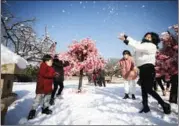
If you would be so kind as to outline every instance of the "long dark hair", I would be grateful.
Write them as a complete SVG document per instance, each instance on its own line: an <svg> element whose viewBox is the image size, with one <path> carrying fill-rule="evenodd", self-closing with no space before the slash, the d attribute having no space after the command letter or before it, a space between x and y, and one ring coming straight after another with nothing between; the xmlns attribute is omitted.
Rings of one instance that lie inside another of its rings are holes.
<svg viewBox="0 0 179 126"><path fill-rule="evenodd" d="M160 38L158 34L154 32L147 32L144 36L142 40L142 44L144 42L150 42L150 41L145 39L146 36L150 34L152 38L152 41L151 42L157 46L158 49L158 45L160 42Z"/></svg>

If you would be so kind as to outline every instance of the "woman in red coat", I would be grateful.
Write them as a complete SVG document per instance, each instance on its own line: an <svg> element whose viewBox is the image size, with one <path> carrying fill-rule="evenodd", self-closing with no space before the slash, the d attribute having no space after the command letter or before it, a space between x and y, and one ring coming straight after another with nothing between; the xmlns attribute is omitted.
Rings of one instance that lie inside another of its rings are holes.
<svg viewBox="0 0 179 126"><path fill-rule="evenodd" d="M34 100L34 104L33 102L32 108L29 114L28 119L33 119L35 116L36 110L40 104L42 102L43 102L42 113L47 114L51 114L52 112L49 108L49 102L51 97L52 89L53 80L55 76L58 76L57 72L56 74L53 68L52 67L52 57L50 55L46 55L43 57L43 61L40 65L40 69L38 73L37 81L36 92L36 96Z"/></svg>

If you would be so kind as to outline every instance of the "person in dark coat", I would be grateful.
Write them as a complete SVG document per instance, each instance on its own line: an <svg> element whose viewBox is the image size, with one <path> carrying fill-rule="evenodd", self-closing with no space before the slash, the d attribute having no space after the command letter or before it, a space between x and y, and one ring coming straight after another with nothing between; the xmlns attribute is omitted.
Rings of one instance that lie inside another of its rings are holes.
<svg viewBox="0 0 179 126"><path fill-rule="evenodd" d="M54 78L54 83L53 81L54 85L54 88L51 96L50 105L53 105L54 103L54 98L56 93L57 92L57 96L58 97L60 96L62 98L61 94L63 90L64 86L64 67L68 66L69 64L69 62L65 61L63 64L63 61L59 60L57 54L54 58L53 63L53 67L55 71L56 72L60 75ZM60 88L59 89L58 88L59 85ZM58 93L57 90L58 89L58 91Z"/></svg>
<svg viewBox="0 0 179 126"><path fill-rule="evenodd" d="M95 86L97 86L97 74L96 70L94 70L92 75L93 81Z"/></svg>
<svg viewBox="0 0 179 126"><path fill-rule="evenodd" d="M49 103L52 91L52 86L53 80L55 76L58 76L58 72L57 74L54 69L52 67L52 63L53 61L51 56L50 55L46 55L43 57L43 61L40 65L40 67L37 78L36 92L36 96L34 100L34 103L33 103L31 111L29 112L28 119L32 119L34 118L36 113L36 109L37 109L41 102L43 102L42 113L47 114L51 114L52 112L53 111L49 109Z"/></svg>
<svg viewBox="0 0 179 126"><path fill-rule="evenodd" d="M174 103L177 104L178 98L178 74L174 75L172 75L171 78L171 85L172 83L171 88L169 100L170 103Z"/></svg>
<svg viewBox="0 0 179 126"><path fill-rule="evenodd" d="M102 86L106 87L105 78L105 71L101 69L99 69L98 78L100 87L101 86Z"/></svg>

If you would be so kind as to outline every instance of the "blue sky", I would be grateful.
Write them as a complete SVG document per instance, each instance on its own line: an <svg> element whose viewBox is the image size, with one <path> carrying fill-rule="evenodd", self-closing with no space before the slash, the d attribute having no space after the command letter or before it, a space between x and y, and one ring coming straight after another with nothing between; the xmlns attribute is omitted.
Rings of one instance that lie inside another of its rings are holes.
<svg viewBox="0 0 179 126"><path fill-rule="evenodd" d="M20 19L27 19L31 18L36 17L36 21L34 25L35 31L40 38L44 33L45 26L47 25L49 34L58 43L57 47L57 51L60 52L66 51L68 46L74 39L79 40L83 38L89 37L94 40L96 40L96 45L102 55L106 58L112 57L121 58L123 49L131 49L120 41L117 38L119 32L125 32L130 36L138 40L141 40L144 34L149 31L160 33L167 30L166 29L170 26L178 23L178 11L177 7L178 3L177 1L15 1L8 1L8 7L13 14Z"/></svg>

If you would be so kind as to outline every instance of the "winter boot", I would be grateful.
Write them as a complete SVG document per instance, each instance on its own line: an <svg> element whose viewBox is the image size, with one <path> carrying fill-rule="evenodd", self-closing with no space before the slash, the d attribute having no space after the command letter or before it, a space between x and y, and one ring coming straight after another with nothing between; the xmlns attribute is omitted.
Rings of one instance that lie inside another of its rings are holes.
<svg viewBox="0 0 179 126"><path fill-rule="evenodd" d="M35 117L36 111L37 110L32 110L29 112L28 119L28 120L33 119Z"/></svg>
<svg viewBox="0 0 179 126"><path fill-rule="evenodd" d="M54 105L54 98L51 98L49 103L50 105Z"/></svg>
<svg viewBox="0 0 179 126"><path fill-rule="evenodd" d="M128 99L129 97L129 95L125 93L125 95L123 99Z"/></svg>
<svg viewBox="0 0 179 126"><path fill-rule="evenodd" d="M140 111L138 112L140 113L144 113L142 112L147 113L150 111L150 110L151 109L147 106L145 107Z"/></svg>
<svg viewBox="0 0 179 126"><path fill-rule="evenodd" d="M162 105L164 113L166 114L170 114L171 112L171 108L170 104L166 103L165 103Z"/></svg>
<svg viewBox="0 0 179 126"><path fill-rule="evenodd" d="M134 94L132 94L132 99L135 100L136 98Z"/></svg>
<svg viewBox="0 0 179 126"><path fill-rule="evenodd" d="M51 111L48 107L46 108L42 108L42 113L44 114L48 114L46 115L52 114L52 109Z"/></svg>

